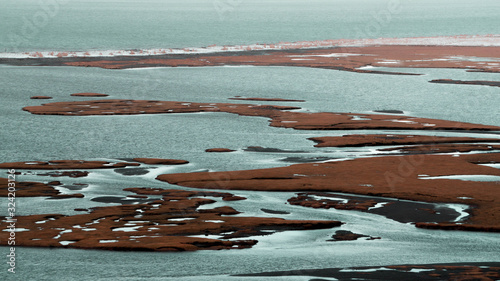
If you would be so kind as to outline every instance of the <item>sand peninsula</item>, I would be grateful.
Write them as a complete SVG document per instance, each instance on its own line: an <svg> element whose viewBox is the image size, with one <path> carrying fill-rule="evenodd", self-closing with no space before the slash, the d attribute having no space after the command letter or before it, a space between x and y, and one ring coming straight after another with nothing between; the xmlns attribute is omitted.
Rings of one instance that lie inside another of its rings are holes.
<svg viewBox="0 0 500 281"><path fill-rule="evenodd" d="M294 42L282 42L275 44L257 44L245 46L214 46L203 48L166 49L130 51L86 52L72 52L68 53L44 52L9 54L0 59L0 64L20 65L100 67L110 69L118 69L152 67L181 67L232 66L287 66L321 68L364 73L402 75L418 75L420 74L387 70L389 68L458 68L476 72L500 72L500 35L478 35L476 36L466 36L406 38L355 39ZM470 81L465 83L497 86L498 81ZM435 83L447 83L464 84L463 82L447 81L439 78ZM385 67L378 71L377 67Z"/></svg>
<svg viewBox="0 0 500 281"><path fill-rule="evenodd" d="M272 277L299 276L310 277L310 280L479 280L490 281L500 279L500 263L496 262L484 263L456 263L434 264L414 264L362 267L336 268L312 269L268 272L233 275L241 278L248 277Z"/></svg>
<svg viewBox="0 0 500 281"><path fill-rule="evenodd" d="M22 65L98 67L112 69L155 67L190 67L235 65L272 66L288 66L322 68L367 73L410 75L413 73L374 70L372 67L405 68L458 68L483 72L500 72L500 35L465 36L452 36L408 38L351 39L295 42L281 42L274 44L257 44L245 46L213 46L200 48L140 50L128 51L123 50L117 51L75 52L64 53L56 52L41 52L8 54L0 59L0 64Z"/></svg>
<svg viewBox="0 0 500 281"><path fill-rule="evenodd" d="M458 203L473 206L469 211L470 215L465 221L434 224L416 221L416 227L500 232L500 195L497 191L499 182L466 181L446 177L452 175L486 175L500 177L500 170L483 164L500 163L500 153L483 153L475 154L433 155L429 154L389 156L349 159L319 163L297 164L285 167L253 170L222 172L208 172L173 174L164 174L157 177L158 180L187 187L233 190L339 192L438 203ZM306 196L300 198L303 202L292 201L296 204L312 207L323 208L328 206L328 200L322 200ZM374 207L377 202L372 202L366 207Z"/></svg>
<svg viewBox="0 0 500 281"><path fill-rule="evenodd" d="M499 131L500 127L494 126L434 119L422 118L399 115L369 114L320 112L297 112L292 110L302 109L300 107L288 106L245 104L180 102L169 101L149 100L105 99L101 100L75 101L48 103L38 106L29 106L22 109L33 114L42 115L88 116L97 115L123 115L193 113L198 112L223 112L236 114L244 116L257 116L270 118L270 126L275 127L291 128L299 130L343 130L366 129L391 129L414 130L459 130Z"/></svg>

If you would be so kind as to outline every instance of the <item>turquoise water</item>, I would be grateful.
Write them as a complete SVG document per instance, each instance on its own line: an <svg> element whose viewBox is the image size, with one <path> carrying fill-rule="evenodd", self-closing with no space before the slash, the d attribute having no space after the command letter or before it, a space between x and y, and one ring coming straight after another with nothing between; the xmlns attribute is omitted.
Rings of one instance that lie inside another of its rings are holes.
<svg viewBox="0 0 500 281"><path fill-rule="evenodd" d="M167 48L202 47L213 44L222 45L231 45L336 39L355 38L410 37L466 34L472 35L499 34L498 16L500 12L500 2L495 0L476 1L472 0L335 0L331 1L321 0L304 1L296 0L182 0L117 1L111 0L100 1L92 0L59 0L60 4L54 0L27 0L11 1L3 0L0 11L2 22L0 30L0 52L53 50L65 51Z"/></svg>
<svg viewBox="0 0 500 281"><path fill-rule="evenodd" d="M405 111L406 115L494 125L500 125L500 87L433 84L427 82L434 79L481 80L499 80L498 74L434 69L397 69L425 75L419 76L377 75L293 67L227 67L108 70L96 68L50 67L15 67L1 65L0 70L0 162L65 159L111 159L137 157L175 158L189 160L190 164L164 169L151 167L151 173L143 176L122 176L110 170L94 170L89 177L80 179L60 178L65 184L86 183L91 185L82 190L86 198L51 201L40 198L17 198L19 214L48 213L72 214L74 208L86 208L104 204L90 201L94 197L106 195L117 196L128 195L121 189L136 186L179 188L153 179L157 174L203 170L217 171L274 167L294 164L282 160L288 157L321 157L344 158L368 156L373 152L365 148L314 148L310 137L341 135L347 131L328 132L302 131L269 127L267 118L244 117L226 113L79 117L57 116L37 116L21 110L25 106L61 101L84 100L69 95L78 92L96 92L110 94L109 98L173 100L177 101L246 103L227 99L234 96L304 99L304 103L273 103L299 106L312 112L324 111L370 113L374 110L395 109ZM132 1L60 0L58 6L45 6L36 0L1 1L0 52L53 50L58 51L200 47L211 45L264 43L349 38L408 37L469 34L499 34L500 1L442 0L384 1L380 0L292 1L218 1ZM237 195L246 196L248 201L218 202L209 207L229 205L249 216L272 216L259 211L263 208L286 210L292 213L281 217L292 219L336 219L347 222L343 229L384 238L376 241L361 241L333 244L325 242L335 230L291 231L259 238L259 244L252 249L232 251L203 251L191 253L154 253L56 249L18 248L18 275L6 275L7 265L0 267L2 279L11 280L242 280L228 274L309 268L387 265L387 264L489 261L500 261L500 241L497 234L426 230L393 221L380 216L349 211L319 210L283 204L294 192L275 193L238 191ZM260 153L243 151L250 145L303 151L306 153ZM401 134L425 134L445 136L480 136L474 133L400 131ZM204 153L205 148L227 147L238 151L233 153ZM52 95L53 100L30 100L33 95ZM19 180L47 180L38 176L22 175ZM500 138L499 134L489 133L481 136ZM0 198L0 206L6 206L6 198ZM0 253L7 253L6 247L0 247ZM5 215L6 208L1 207L0 215ZM259 278L247 278L243 280L264 280ZM301 277L292 280L309 280Z"/></svg>

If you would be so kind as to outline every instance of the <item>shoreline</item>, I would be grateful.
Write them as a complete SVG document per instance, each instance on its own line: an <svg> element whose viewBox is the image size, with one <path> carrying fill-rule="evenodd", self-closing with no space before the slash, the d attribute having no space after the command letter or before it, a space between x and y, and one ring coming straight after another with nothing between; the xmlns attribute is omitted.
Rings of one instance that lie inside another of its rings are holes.
<svg viewBox="0 0 500 281"><path fill-rule="evenodd" d="M426 154L403 156L387 156L360 158L329 162L300 164L276 168L220 172L209 172L166 174L158 176L158 180L191 188L231 190L283 191L306 192L338 192L374 196L386 197L424 202L445 203L456 203L476 206L465 221L458 223L436 223L432 227L438 229L454 229L449 225L454 225L458 230L461 225L465 230L486 231L500 232L500 226L498 218L500 196L496 191L499 182L466 181L450 179L425 179L430 176L463 175L487 175L500 176L500 171L495 168L479 165L489 163L500 163L499 153L487 153L485 154L464 154L456 156L447 154L442 155ZM319 202L318 207L323 207L326 202ZM225 181L218 181L221 177Z"/></svg>
<svg viewBox="0 0 500 281"><path fill-rule="evenodd" d="M495 280L490 278L500 278L500 262L464 262L460 263L448 263L420 264L414 265L410 264L396 265L337 268L307 269L298 270L276 271L231 275L241 277L260 277L308 276L311 277L336 278L338 280L432 280ZM323 279L310 279L313 280L325 280Z"/></svg>
<svg viewBox="0 0 500 281"><path fill-rule="evenodd" d="M319 49L338 47L361 47L381 45L399 45L418 46L427 45L450 46L471 46L475 47L488 46L500 46L500 35L496 34L487 34L485 35L464 35L397 38L399 37L387 38L355 39L332 39L308 41L265 43L261 43L242 45L226 45L218 46L214 44L209 46L201 47L165 48L139 49L117 50L82 50L78 51L70 50L48 51L38 51L38 50L19 52L0 52L0 59L5 58L19 59L30 58L50 57L54 58L69 57L95 57L106 58L118 56L159 56L169 54L177 55L180 54L202 54L225 53L248 51L298 50Z"/></svg>
<svg viewBox="0 0 500 281"><path fill-rule="evenodd" d="M454 223L441 221L434 225L423 224L429 221L414 219L417 227L487 231L500 232L495 213L498 208L495 204L500 198L493 191L496 187L495 182L468 181L440 178L450 175L485 175L500 176L499 170L491 167L476 165L487 163L500 163L498 150L500 146L487 144L500 142L500 139L421 136L415 135L388 135L351 135L339 137L322 137L310 139L325 147L394 145L398 147L377 149L380 153L395 151L395 155L377 155L373 157L296 164L284 167L255 170L166 174L159 175L155 179L177 185L194 188L209 189L310 192L342 192L434 203L459 203L474 207L466 221ZM322 112L313 113L292 111L300 107L247 104L178 102L150 100L120 100L112 99L52 103L22 108L32 114L74 116L104 115L165 114L202 112L226 112L239 115L270 118L270 126L301 130L404 129L440 131L444 130L499 131L500 127L413 117L397 114L390 115ZM298 205L307 206L314 203L306 198L305 202L296 201ZM482 151L491 152L479 154L450 154L461 152L477 153ZM20 167L31 166L19 163ZM5 163L6 167L14 164ZM157 163L151 160L144 162Z"/></svg>

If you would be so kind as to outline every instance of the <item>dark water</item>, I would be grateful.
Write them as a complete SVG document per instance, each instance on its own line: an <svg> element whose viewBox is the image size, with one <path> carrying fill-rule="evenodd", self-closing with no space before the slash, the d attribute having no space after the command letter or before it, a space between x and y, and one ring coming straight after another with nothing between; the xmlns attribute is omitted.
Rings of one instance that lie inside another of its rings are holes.
<svg viewBox="0 0 500 281"><path fill-rule="evenodd" d="M53 50L64 51L166 48L201 47L213 44L222 45L234 45L260 43L269 43L354 38L409 37L469 34L499 34L498 17L500 10L500 2L493 0L478 1L468 0L335 0L331 1L323 0L304 1L296 0L207 0L158 0L140 1L124 0L120 1L108 0L103 1L91 0L29 0L9 1L3 0L0 12L2 27L0 31L0 52Z"/></svg>

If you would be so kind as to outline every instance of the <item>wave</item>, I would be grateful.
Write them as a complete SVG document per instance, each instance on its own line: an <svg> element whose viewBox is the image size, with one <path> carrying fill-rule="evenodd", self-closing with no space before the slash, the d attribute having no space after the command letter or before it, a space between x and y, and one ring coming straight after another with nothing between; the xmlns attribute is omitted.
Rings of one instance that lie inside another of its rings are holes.
<svg viewBox="0 0 500 281"><path fill-rule="evenodd" d="M288 42L282 42L271 44L256 44L246 45L224 46L211 45L206 47L184 48L164 48L135 50L107 50L73 51L69 52L59 51L46 51L22 52L10 53L6 52L0 53L0 58L48 58L75 57L79 58L88 57L104 57L127 56L150 56L172 54L199 54L248 51L271 50L280 50L303 49L320 48L343 47L353 47L383 45L431 45L454 46L500 46L500 35L458 35L456 36L420 37L404 38L388 38L366 39L343 39L310 41Z"/></svg>

